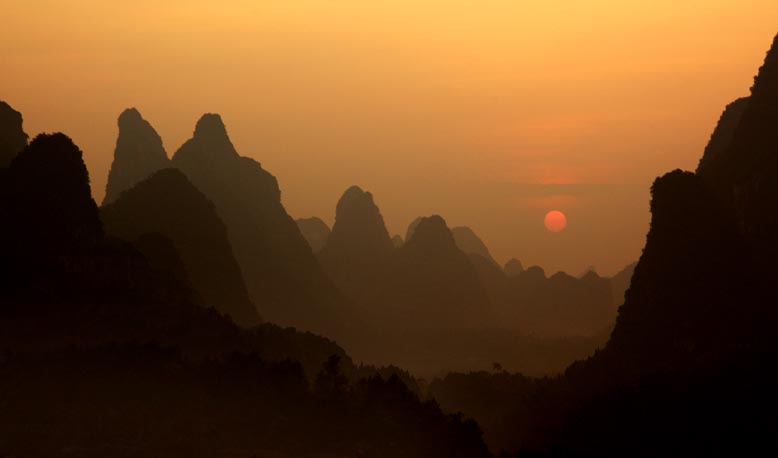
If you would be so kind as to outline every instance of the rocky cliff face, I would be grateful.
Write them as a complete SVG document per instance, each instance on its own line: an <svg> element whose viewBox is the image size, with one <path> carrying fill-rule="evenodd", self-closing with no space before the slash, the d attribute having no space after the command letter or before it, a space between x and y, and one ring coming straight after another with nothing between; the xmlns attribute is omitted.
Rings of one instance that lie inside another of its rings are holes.
<svg viewBox="0 0 778 458"><path fill-rule="evenodd" d="M136 108L130 108L121 113L118 119L119 132L114 155L114 159L109 174L103 204L113 203L123 191L129 189L142 180L149 178L155 171L171 166L161 138L149 122L145 120Z"/></svg>

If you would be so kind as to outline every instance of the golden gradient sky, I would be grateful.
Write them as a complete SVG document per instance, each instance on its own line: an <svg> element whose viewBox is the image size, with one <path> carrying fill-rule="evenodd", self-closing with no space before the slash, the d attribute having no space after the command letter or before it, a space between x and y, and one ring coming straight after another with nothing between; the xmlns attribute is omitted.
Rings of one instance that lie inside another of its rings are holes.
<svg viewBox="0 0 778 458"><path fill-rule="evenodd" d="M351 183L372 191L392 233L401 233L414 216L439 213L452 225L469 225L482 237L500 263L515 255L527 265L540 263L549 273L562 269L577 274L590 264L609 275L639 256L648 226L648 188L655 176L674 168L693 169L725 103L745 94L778 28L778 0L591 0L481 1L131 0L0 0L0 97L24 114L26 132L62 131L70 135L85 153L96 199L101 202L117 133L116 118L125 107L135 106L158 130L170 155L190 136L196 121L203 112L220 112L239 153L256 158L279 179L285 206L294 217L318 215L331 224L337 199ZM542 216L553 208L568 215L568 228L556 235L545 230Z"/></svg>

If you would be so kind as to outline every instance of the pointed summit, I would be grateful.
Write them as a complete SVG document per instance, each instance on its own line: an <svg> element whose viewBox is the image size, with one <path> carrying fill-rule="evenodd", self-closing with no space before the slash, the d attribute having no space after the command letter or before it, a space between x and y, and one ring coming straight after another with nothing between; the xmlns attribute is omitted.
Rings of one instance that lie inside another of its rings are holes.
<svg viewBox="0 0 778 458"><path fill-rule="evenodd" d="M123 111L118 118L119 133L113 160L106 187L106 193L103 201L104 205L115 201L121 193L148 177L158 170L169 167L170 163L161 138L151 124L143 118L137 109L130 108Z"/></svg>
<svg viewBox="0 0 778 458"><path fill-rule="evenodd" d="M406 313L413 313L419 323L434 323L445 326L477 326L489 320L490 299L479 278L478 273L466 255L457 246L453 236L444 219L437 215L420 218L410 237L402 247L398 249L398 259L395 276L396 285L392 289L398 296L396 302L399 311Z"/></svg>
<svg viewBox="0 0 778 458"><path fill-rule="evenodd" d="M221 138L229 140L225 126L220 115L213 113L205 113L198 121L195 128L194 135L195 138Z"/></svg>
<svg viewBox="0 0 778 458"><path fill-rule="evenodd" d="M229 137L225 126L219 114L207 113L200 118L197 123L192 138L185 143L176 153L173 159L175 161L179 160L185 157L193 157L204 164L211 163L215 160L236 159L240 157Z"/></svg>
<svg viewBox="0 0 778 458"><path fill-rule="evenodd" d="M336 217L332 232L324 249L325 253L339 257L352 256L363 258L386 254L394 249L379 208L375 205L372 194L364 191L359 186L352 186L344 192L336 207Z"/></svg>
<svg viewBox="0 0 778 458"><path fill-rule="evenodd" d="M22 115L7 104L6 102L0 101L0 168L9 166L14 157L27 145L28 136L23 130L22 124L23 122Z"/></svg>

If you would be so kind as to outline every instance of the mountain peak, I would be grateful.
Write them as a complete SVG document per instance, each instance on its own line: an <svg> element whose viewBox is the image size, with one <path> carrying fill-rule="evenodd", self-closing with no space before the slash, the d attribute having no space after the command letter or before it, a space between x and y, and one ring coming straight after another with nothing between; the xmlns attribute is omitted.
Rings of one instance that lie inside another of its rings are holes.
<svg viewBox="0 0 778 458"><path fill-rule="evenodd" d="M375 207L372 194L363 190L363 189L356 185L351 185L344 193L337 203L336 212L336 216L348 211L353 207L359 206L364 207Z"/></svg>
<svg viewBox="0 0 778 458"><path fill-rule="evenodd" d="M102 204L107 204L116 200L122 192L129 189L159 170L168 167L170 163L161 138L151 124L143 118L140 112L135 108L128 108L121 113L117 122L119 130L113 161L106 186L106 193Z"/></svg>
<svg viewBox="0 0 778 458"><path fill-rule="evenodd" d="M410 247L414 246L459 251L452 233L444 219L438 215L431 215L433 216L419 218L417 223L410 236L407 240L405 246Z"/></svg>
<svg viewBox="0 0 778 458"><path fill-rule="evenodd" d="M174 155L173 159L174 163L179 164L187 158L193 159L202 166L207 166L215 159L220 159L227 158L236 159L240 157L229 137L224 122L219 114L210 113L206 113L197 121L192 138L185 142Z"/></svg>
<svg viewBox="0 0 778 458"><path fill-rule="evenodd" d="M118 119L118 122L120 129L125 125L129 123L141 122L143 120L142 116L136 107L131 107L124 110L120 115Z"/></svg>
<svg viewBox="0 0 778 458"><path fill-rule="evenodd" d="M206 113L197 122L194 133L194 138L206 137L211 139L221 137L229 139L228 138L225 124L224 124L220 115L213 113Z"/></svg>
<svg viewBox="0 0 778 458"><path fill-rule="evenodd" d="M336 216L331 235L328 240L326 250L342 253L347 251L361 256L367 253L385 253L391 251L393 246L380 211L374 202L372 194L356 186L351 186L344 193L338 202L336 209Z"/></svg>

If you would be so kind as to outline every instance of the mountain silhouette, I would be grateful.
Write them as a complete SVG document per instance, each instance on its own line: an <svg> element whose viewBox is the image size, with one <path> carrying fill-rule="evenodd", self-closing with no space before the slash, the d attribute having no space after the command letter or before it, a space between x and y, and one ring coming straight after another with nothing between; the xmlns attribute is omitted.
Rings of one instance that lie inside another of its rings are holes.
<svg viewBox="0 0 778 458"><path fill-rule="evenodd" d="M395 248L399 248L400 247L404 244L404 240L403 239L400 235L396 234L391 239L393 244Z"/></svg>
<svg viewBox="0 0 778 458"><path fill-rule="evenodd" d="M501 304L502 322L517 323L518 329L527 334L549 337L595 336L613 324L616 314L612 304L611 282L590 271L580 279L559 271L547 278L543 269L538 266L531 266L525 270L508 278Z"/></svg>
<svg viewBox="0 0 778 458"><path fill-rule="evenodd" d="M717 191L724 204L733 207L738 224L750 244L759 244L758 248L753 246L756 261L764 268L764 272L768 277L776 271L775 263L770 261L778 254L778 216L771 210L777 206L778 194L778 158L775 153L775 146L778 142L778 132L775 128L778 116L778 42L774 42L754 82L748 102L740 102L742 113L728 145L717 155L710 155L706 165L700 169L699 175L706 183Z"/></svg>
<svg viewBox="0 0 778 458"><path fill-rule="evenodd" d="M0 168L8 167L13 159L27 144L28 139L28 135L24 132L22 124L23 122L22 115L5 102L0 100Z"/></svg>
<svg viewBox="0 0 778 458"><path fill-rule="evenodd" d="M280 201L280 192L276 178L265 170L255 160L239 155L230 140L220 116L216 114L206 114L198 121L192 138L185 142L173 156L172 164L184 172L194 185L212 201L226 226L232 247L241 268L251 297L265 319L281 324L312 330L330 331L344 324L341 313L344 299L325 275L294 220L289 216Z"/></svg>
<svg viewBox="0 0 778 458"><path fill-rule="evenodd" d="M137 183L147 178L160 169L170 167L170 163L161 138L151 124L144 119L136 108L130 108L123 111L118 118L119 133L117 139L113 162L109 173L103 205L111 203L117 199L122 192L133 187Z"/></svg>
<svg viewBox="0 0 778 458"><path fill-rule="evenodd" d="M344 351L326 339L266 325L245 333L214 309L202 307L188 280L182 277L186 270L176 247L168 237L157 233L143 234L131 244L105 236L98 208L92 197L88 173L79 150L69 137L59 134L40 134L17 156L0 180L0 210L7 219L0 227L0 242L8 249L0 259L0 315L0 346L35 349L148 340L179 347L189 356L200 357L237 350L257 352L270 359L296 358L313 371L332 353L344 355ZM179 172L168 170L140 190L153 191L154 184L171 177L178 182L184 179ZM128 205L143 193L129 192ZM142 253L154 253L155 259L146 259ZM172 234L180 234L187 229L177 228ZM164 266L164 271L156 270L154 266Z"/></svg>
<svg viewBox="0 0 778 458"><path fill-rule="evenodd" d="M335 219L331 234L325 246L318 256L324 269L337 286L359 305L380 308L380 291L386 290L387 265L392 262L395 249L389 236L379 209L374 202L372 194L356 186L352 186L346 190L337 203Z"/></svg>
<svg viewBox="0 0 778 458"><path fill-rule="evenodd" d="M335 222L332 231L321 257L344 258L383 256L393 251L393 245L388 233L379 209L374 203L372 194L364 191L357 186L352 186L344 192L337 204Z"/></svg>
<svg viewBox="0 0 778 458"><path fill-rule="evenodd" d="M248 297L241 271L234 256L229 242L226 228L220 219L213 204L198 190L193 186L183 173L176 169L167 168L159 171L123 193L113 203L103 206L101 216L107 234L132 242L149 233L158 233L170 237L181 258L188 279L205 303L230 316L239 324L250 326L259 322L256 310Z"/></svg>
<svg viewBox="0 0 778 458"><path fill-rule="evenodd" d="M453 236L444 219L437 215L421 218L404 245L398 251L398 270L395 276L397 283L393 288L399 296L397 301L417 322L426 323L432 322L460 327L470 327L489 320L489 298L466 254L458 248Z"/></svg>
<svg viewBox="0 0 778 458"><path fill-rule="evenodd" d="M434 374L442 370L491 363L497 358L510 367L520 367L533 374L548 374L559 370L572 361L593 351L603 340L601 329L612 325L616 313L612 311L607 285L602 289L602 303L611 311L609 320L593 331L588 323L584 332L565 322L569 333L544 333L530 327L521 312L528 308L519 303L509 303L509 278L493 260L477 253L489 253L481 241L476 253L467 254L458 245L453 233L441 217L418 218L409 232L410 238L404 243L394 244L389 238L382 215L371 194L357 187L351 187L343 194L336 208L336 221L326 246L318 255L324 269L355 306L354 312L360 319L360 332L349 341L349 349L356 358L403 365L419 374ZM582 316L603 304L577 306L576 294L559 292L556 296L541 271L540 279L553 305L567 307ZM558 312L546 313L547 321L565 319ZM547 301L535 305L554 310Z"/></svg>
<svg viewBox="0 0 778 458"><path fill-rule="evenodd" d="M305 218L297 219L296 222L301 233L308 243L315 254L321 251L325 245L330 235L331 231L330 229L324 221L317 217L311 217L309 218Z"/></svg>
<svg viewBox="0 0 778 458"><path fill-rule="evenodd" d="M27 266L34 269L40 268L73 250L92 248L103 235L96 205L92 199L88 173L81 157L81 152L68 137L62 134L45 135L41 133L12 160L3 188L4 220L3 227L6 245L13 254L41 264L37 267L33 265Z"/></svg>
<svg viewBox="0 0 778 458"><path fill-rule="evenodd" d="M717 161L722 154L725 154L732 141L736 129L739 124L745 110L748 105L749 97L742 97L727 105L719 120L717 125L711 136L698 165L697 170L697 174L704 174L708 165L712 162Z"/></svg>
<svg viewBox="0 0 778 458"><path fill-rule="evenodd" d="M390 368L356 367L339 346L324 338L265 323L245 331L215 309L199 306L188 281L181 279L185 268L170 237L155 233L143 233L133 244L105 237L80 150L66 135L38 135L0 175L0 210L5 218L0 228L0 242L6 248L0 262L0 398L4 414L0 420L0 450L10 456L61 456L77 449L80 456L251 456L258 453L280 456L347 456L360 449L370 456L426 456L489 457L476 423L443 413L433 402L424 402L402 381L408 375ZM121 195L108 211L132 207L136 200L147 203L148 194L170 201L162 206L206 206L215 212L203 197L178 196L193 190L179 171L165 169ZM181 241L191 228L168 231ZM159 215L140 215L146 222ZM146 259L142 252L154 253L154 259ZM171 196L160 196L157 185Z"/></svg>

